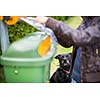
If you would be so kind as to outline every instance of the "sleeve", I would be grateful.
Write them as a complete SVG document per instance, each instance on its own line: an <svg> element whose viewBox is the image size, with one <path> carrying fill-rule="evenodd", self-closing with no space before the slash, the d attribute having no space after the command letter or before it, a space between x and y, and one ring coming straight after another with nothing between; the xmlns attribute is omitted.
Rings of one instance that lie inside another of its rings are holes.
<svg viewBox="0 0 100 100"><path fill-rule="evenodd" d="M92 45L99 42L100 44L100 25L96 25L89 27L84 30L80 29L82 30L74 30L71 28L66 24L60 21L54 20L53 18L49 18L46 24L47 27L51 28L54 32L57 38L59 43L63 46L65 47L69 47L73 45L80 46Z"/></svg>

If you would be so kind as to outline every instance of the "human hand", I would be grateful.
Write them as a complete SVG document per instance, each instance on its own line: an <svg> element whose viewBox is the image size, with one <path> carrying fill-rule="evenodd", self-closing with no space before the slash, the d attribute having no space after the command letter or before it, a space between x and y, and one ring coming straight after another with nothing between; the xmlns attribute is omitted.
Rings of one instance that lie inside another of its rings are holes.
<svg viewBox="0 0 100 100"><path fill-rule="evenodd" d="M41 16L37 16L35 19L36 22L38 23L45 24L47 22L48 18L48 17Z"/></svg>

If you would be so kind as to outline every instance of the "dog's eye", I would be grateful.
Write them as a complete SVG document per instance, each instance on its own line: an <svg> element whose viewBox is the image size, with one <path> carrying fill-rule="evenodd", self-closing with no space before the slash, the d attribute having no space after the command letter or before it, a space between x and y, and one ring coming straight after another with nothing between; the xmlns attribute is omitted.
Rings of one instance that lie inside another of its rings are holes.
<svg viewBox="0 0 100 100"><path fill-rule="evenodd" d="M61 58L64 58L63 54Z"/></svg>

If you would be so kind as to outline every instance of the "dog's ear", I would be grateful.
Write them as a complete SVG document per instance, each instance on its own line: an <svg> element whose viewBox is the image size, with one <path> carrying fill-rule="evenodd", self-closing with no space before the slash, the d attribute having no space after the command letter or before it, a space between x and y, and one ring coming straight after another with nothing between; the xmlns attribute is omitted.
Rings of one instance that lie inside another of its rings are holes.
<svg viewBox="0 0 100 100"><path fill-rule="evenodd" d="M59 55L55 56L55 59L59 59L61 57L60 53Z"/></svg>

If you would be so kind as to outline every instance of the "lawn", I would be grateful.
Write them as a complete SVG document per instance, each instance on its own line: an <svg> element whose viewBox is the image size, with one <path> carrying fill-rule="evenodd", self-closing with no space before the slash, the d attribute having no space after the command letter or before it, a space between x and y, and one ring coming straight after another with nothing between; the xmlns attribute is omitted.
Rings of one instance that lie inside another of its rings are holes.
<svg viewBox="0 0 100 100"><path fill-rule="evenodd" d="M66 21L64 22L66 23L72 28L74 29L78 27L82 20L81 17L77 16L79 17L75 16L77 17L71 17ZM65 53L69 53L72 52L72 47L70 48L65 48L59 45L58 44L57 49L56 55L59 54ZM51 76L57 68L59 64L58 61L59 60L53 59L52 63L51 64Z"/></svg>

